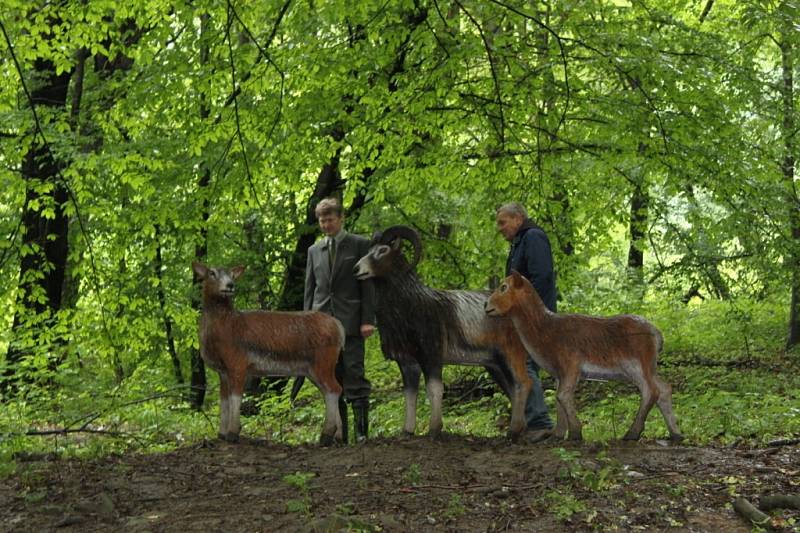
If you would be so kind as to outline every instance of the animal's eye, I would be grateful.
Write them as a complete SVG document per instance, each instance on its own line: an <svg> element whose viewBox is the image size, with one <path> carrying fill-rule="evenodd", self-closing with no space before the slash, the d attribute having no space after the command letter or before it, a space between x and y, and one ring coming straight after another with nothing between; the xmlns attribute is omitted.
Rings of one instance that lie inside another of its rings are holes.
<svg viewBox="0 0 800 533"><path fill-rule="evenodd" d="M387 246L383 245L378 247L377 247L374 254L375 258L378 259L382 257L388 253L389 249Z"/></svg>
<svg viewBox="0 0 800 533"><path fill-rule="evenodd" d="M505 283L503 283L500 287L500 292L506 292L508 288L508 285Z"/></svg>
<svg viewBox="0 0 800 533"><path fill-rule="evenodd" d="M217 274L215 270L209 270L209 276L211 279L215 279L217 278Z"/></svg>

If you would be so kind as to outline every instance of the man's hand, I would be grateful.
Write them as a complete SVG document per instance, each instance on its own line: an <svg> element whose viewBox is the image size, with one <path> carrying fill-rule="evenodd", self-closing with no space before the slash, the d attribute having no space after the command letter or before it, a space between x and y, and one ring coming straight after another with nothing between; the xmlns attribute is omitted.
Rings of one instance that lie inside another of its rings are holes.
<svg viewBox="0 0 800 533"><path fill-rule="evenodd" d="M371 336L376 330L377 329L374 325L370 324L362 324L360 327L360 332L362 336L362 337L367 338Z"/></svg>

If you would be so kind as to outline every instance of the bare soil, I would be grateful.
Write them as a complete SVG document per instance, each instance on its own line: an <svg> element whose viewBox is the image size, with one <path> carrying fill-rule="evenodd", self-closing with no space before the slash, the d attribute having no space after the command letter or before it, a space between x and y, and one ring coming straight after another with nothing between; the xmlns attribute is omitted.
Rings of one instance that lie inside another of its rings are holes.
<svg viewBox="0 0 800 533"><path fill-rule="evenodd" d="M449 435L435 441L426 437L377 439L358 445L323 448L311 445L293 447L255 440L232 444L211 440L162 454L113 456L88 461L39 457L20 462L16 474L0 481L0 531L538 531L661 531L750 532L753 527L730 507L739 494L756 505L762 495L800 493L800 449L796 444L758 449L678 446L659 441L615 442L607 445L559 443L513 444L502 438L477 438ZM772 526L790 532L795 521L800 522L800 510L773 510Z"/></svg>

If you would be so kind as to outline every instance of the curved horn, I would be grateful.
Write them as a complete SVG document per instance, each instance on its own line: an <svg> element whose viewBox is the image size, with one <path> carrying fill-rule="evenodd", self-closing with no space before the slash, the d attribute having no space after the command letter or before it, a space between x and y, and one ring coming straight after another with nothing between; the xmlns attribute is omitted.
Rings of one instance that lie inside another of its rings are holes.
<svg viewBox="0 0 800 533"><path fill-rule="evenodd" d="M396 238L400 238L405 239L412 243L414 250L414 257L409 267L409 270L415 268L421 258L422 252L422 242L419 233L411 227L400 225L392 226L383 231L380 235L376 237L381 244L388 244Z"/></svg>

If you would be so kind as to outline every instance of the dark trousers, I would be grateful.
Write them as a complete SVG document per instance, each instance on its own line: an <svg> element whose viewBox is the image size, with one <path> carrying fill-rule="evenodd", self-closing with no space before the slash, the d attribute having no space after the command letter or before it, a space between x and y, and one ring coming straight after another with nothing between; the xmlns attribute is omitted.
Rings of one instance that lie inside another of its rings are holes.
<svg viewBox="0 0 800 533"><path fill-rule="evenodd" d="M525 411L527 426L530 429L549 429L553 427L553 424L548 413L548 409L544 397L542 384L539 375L539 366L528 356L527 365L527 371L533 382L532 388L526 402Z"/></svg>
<svg viewBox="0 0 800 533"><path fill-rule="evenodd" d="M365 339L360 336L346 336L344 349L337 363L336 374L344 389L343 396L349 402L355 405L367 403L371 389L371 383L366 379L364 362L365 352Z"/></svg>

